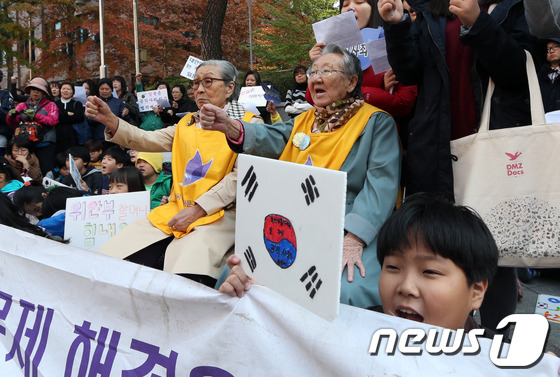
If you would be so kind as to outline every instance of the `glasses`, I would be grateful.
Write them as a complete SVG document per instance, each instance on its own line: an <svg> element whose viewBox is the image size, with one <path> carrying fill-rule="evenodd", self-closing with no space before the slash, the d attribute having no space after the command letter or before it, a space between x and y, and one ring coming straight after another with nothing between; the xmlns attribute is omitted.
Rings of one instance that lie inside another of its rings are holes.
<svg viewBox="0 0 560 377"><path fill-rule="evenodd" d="M337 72L341 73L345 73L344 71L338 70L322 69L324 70L313 70L309 69L307 72L307 76L308 78L312 78L318 75L323 78L326 78L330 76L334 73Z"/></svg>
<svg viewBox="0 0 560 377"><path fill-rule="evenodd" d="M210 88L212 85L214 81L222 81L226 82L228 80L217 78L203 78L205 79L193 81L192 86L193 89L196 90L198 89L200 84L205 88Z"/></svg>
<svg viewBox="0 0 560 377"><path fill-rule="evenodd" d="M553 45L555 46L547 47L547 53L552 52L550 51L556 50L560 48L560 45Z"/></svg>

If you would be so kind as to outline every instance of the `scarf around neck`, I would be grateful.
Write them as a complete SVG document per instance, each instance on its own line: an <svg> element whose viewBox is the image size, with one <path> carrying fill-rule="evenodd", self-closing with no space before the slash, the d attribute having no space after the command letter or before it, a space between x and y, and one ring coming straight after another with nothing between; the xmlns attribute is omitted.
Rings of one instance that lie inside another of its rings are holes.
<svg viewBox="0 0 560 377"><path fill-rule="evenodd" d="M325 107L320 107L316 106L315 111L315 119L312 126L312 133L324 133L331 132L343 126L351 118L356 114L364 103L363 99L356 99L353 97L336 101Z"/></svg>

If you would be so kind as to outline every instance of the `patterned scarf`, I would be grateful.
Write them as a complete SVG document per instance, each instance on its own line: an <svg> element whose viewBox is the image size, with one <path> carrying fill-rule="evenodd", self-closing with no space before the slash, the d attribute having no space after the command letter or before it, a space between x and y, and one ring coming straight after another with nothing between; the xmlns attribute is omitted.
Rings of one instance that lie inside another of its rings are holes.
<svg viewBox="0 0 560 377"><path fill-rule="evenodd" d="M312 126L312 133L326 133L331 132L341 127L348 122L348 120L356 114L364 103L363 99L356 99L353 97L337 101L323 108L316 106L315 113L316 118Z"/></svg>
<svg viewBox="0 0 560 377"><path fill-rule="evenodd" d="M227 115L234 119L238 120L242 120L245 114L245 110L241 104L236 101L232 101L226 105L225 110ZM187 125L187 126L195 123L199 123L200 119L200 110L193 114L191 120Z"/></svg>

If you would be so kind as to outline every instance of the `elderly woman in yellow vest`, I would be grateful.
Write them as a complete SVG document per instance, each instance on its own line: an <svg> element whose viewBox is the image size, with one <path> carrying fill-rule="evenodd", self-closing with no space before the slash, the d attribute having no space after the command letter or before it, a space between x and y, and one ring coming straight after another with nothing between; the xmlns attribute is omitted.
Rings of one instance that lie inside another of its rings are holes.
<svg viewBox="0 0 560 377"><path fill-rule="evenodd" d="M276 123L273 127L257 125L252 127L231 118L220 108L207 105L201 108L201 124L204 129L224 132L228 138L229 145L234 151L266 156L275 156L281 160L339 170L347 172L347 202L344 228L346 232L343 248L343 274L341 288L341 302L360 307L379 305L378 282L380 266L377 260L376 247L377 233L394 208L399 188L400 170L400 149L395 122L388 114L364 102L361 95L362 70L358 59L337 45L327 45L308 73L308 86L316 107L285 123ZM249 285L239 266L235 266L232 273L220 288L222 292L240 296ZM238 263L239 258L233 256L227 261L230 266ZM316 221L328 221L328 219L316 219Z"/></svg>
<svg viewBox="0 0 560 377"><path fill-rule="evenodd" d="M103 101L96 97L89 97L85 113L89 118L102 122L106 127L106 139L127 148L147 152L172 152L172 167L173 185L168 203L151 211L146 219L139 220L129 225L100 248L97 252L179 274L212 287L225 261L228 251L234 244L235 213L231 209L235 200L237 174L235 164L237 155L230 150L223 135L200 128L199 113L191 113L182 118L178 124L157 131L146 131L133 126L113 115ZM199 108L206 104L212 104L233 119L262 124L262 120L254 114L245 111L236 100L238 96L237 71L233 65L226 61L211 60L202 63L196 71L193 83L196 102Z"/></svg>

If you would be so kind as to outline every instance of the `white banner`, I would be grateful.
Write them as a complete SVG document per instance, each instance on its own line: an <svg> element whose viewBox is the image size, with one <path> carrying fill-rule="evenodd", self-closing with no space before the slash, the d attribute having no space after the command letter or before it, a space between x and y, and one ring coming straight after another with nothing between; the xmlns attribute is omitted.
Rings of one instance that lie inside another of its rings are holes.
<svg viewBox="0 0 560 377"><path fill-rule="evenodd" d="M19 376L172 376L189 377L302 376L452 376L557 376L560 360L547 354L534 367L500 369L489 358L491 340L479 339L481 351L475 356L438 354L405 355L398 349L391 355L386 354L384 342L377 355L370 354L371 337L380 329L390 329L400 335L409 327L427 330L429 326L341 304L340 315L332 323L324 320L264 287L255 286L241 299L233 298L180 277L52 241L0 225L0 351L0 376Z"/></svg>

